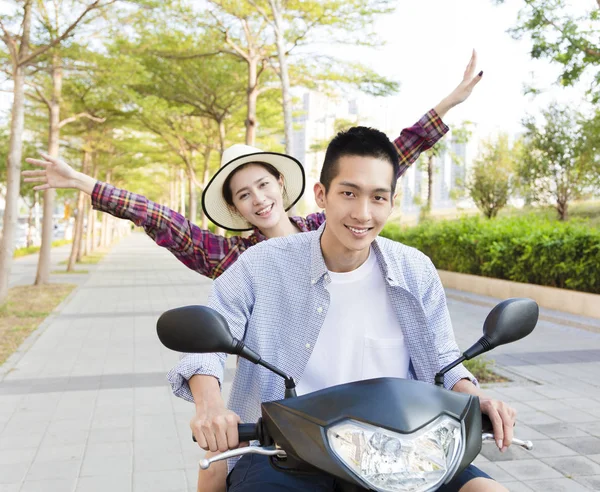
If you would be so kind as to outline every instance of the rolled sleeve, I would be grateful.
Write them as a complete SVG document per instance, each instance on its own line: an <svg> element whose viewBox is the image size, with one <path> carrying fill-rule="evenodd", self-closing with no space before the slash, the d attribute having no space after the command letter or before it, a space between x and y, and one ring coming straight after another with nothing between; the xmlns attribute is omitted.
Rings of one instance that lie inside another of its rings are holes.
<svg viewBox="0 0 600 492"><path fill-rule="evenodd" d="M441 281L433 263L427 258L428 274L429 278L428 287L423 298L423 304L434 339L437 352L439 366L439 370L452 363L461 357L462 353L457 344L455 339L450 316L447 306L445 293ZM445 374L444 383L445 388L450 389L461 379L468 379L478 386L476 378L465 368L463 364L460 364Z"/></svg>
<svg viewBox="0 0 600 492"><path fill-rule="evenodd" d="M463 379L467 379L471 381L476 387L479 387L479 383L472 373L465 368L463 364L459 365L448 372L445 376L444 383L444 387L447 389L451 389L455 386L457 382Z"/></svg>
<svg viewBox="0 0 600 492"><path fill-rule="evenodd" d="M413 126L403 129L399 137L393 141L399 156L399 168L397 178L401 177L411 165L415 162L422 152L428 150L444 136L448 132L449 128L441 119L435 110L432 109L420 118Z"/></svg>
<svg viewBox="0 0 600 492"><path fill-rule="evenodd" d="M195 402L190 389L188 381L193 375L206 375L215 377L221 387L223 379L226 354L212 354L186 354L182 356L178 364L171 369L167 375L167 378L171 386L174 395L191 402Z"/></svg>

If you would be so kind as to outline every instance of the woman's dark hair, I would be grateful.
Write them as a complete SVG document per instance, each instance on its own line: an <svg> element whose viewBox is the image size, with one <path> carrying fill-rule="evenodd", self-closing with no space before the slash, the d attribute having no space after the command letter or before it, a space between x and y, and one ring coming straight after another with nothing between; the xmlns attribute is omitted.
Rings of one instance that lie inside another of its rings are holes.
<svg viewBox="0 0 600 492"><path fill-rule="evenodd" d="M225 202L231 207L235 207L233 200L233 194L231 188L231 181L234 175L241 170L251 165L257 165L262 167L274 177L278 180L283 177L277 168L270 164L263 162L250 162L242 165L237 168L232 172L228 175L223 184L222 192ZM286 192L284 187L284 196L286 196Z"/></svg>
<svg viewBox="0 0 600 492"><path fill-rule="evenodd" d="M320 175L320 182L324 185L326 192L328 192L332 181L338 174L338 163L340 158L346 156L351 156L374 157L388 161L393 166L393 175L391 185L392 195L394 195L399 167L399 162L398 151L394 145L383 132L375 129L361 126L357 126L337 134L329 144L327 148L323 166Z"/></svg>

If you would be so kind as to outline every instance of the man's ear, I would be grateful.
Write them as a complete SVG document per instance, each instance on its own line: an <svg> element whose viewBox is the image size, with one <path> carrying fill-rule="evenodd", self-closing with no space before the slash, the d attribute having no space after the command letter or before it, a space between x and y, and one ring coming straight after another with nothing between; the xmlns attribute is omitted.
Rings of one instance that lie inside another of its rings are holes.
<svg viewBox="0 0 600 492"><path fill-rule="evenodd" d="M319 182L317 182L314 186L315 201L320 208L325 209L326 207L326 192L325 188L323 184Z"/></svg>

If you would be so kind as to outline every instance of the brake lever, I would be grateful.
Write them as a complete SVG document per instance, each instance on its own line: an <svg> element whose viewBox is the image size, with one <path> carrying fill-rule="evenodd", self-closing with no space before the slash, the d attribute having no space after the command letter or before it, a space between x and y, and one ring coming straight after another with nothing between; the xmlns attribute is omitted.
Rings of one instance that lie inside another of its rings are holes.
<svg viewBox="0 0 600 492"><path fill-rule="evenodd" d="M512 438L512 444L522 447L528 450L533 450L534 446L533 442L529 440L523 440L516 438ZM494 435L491 433L482 433L482 442L495 441Z"/></svg>
<svg viewBox="0 0 600 492"><path fill-rule="evenodd" d="M280 458L284 458L288 455L281 449L279 449L274 446L263 447L257 446L248 446L241 448L231 450L215 455L208 459L205 458L199 461L199 467L203 470L208 469L212 463L223 460L248 454L256 454L270 456L276 456Z"/></svg>

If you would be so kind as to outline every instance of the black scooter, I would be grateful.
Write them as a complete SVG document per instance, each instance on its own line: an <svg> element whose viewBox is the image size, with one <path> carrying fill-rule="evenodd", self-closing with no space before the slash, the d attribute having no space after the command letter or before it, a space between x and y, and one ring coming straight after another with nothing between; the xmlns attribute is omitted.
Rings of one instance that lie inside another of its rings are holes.
<svg viewBox="0 0 600 492"><path fill-rule="evenodd" d="M237 355L262 366L281 376L285 383L285 400L262 403L262 416L257 423L238 425L240 441L258 441L260 445L231 450L201 461L200 466L205 470L213 462L252 453L270 456L271 465L289 472L323 472L341 479L343 492L364 490L425 492L436 490L466 468L480 452L483 440L493 440L490 421L481 412L478 397L443 389L444 374L457 365L501 345L517 341L532 332L538 320L539 308L533 300L517 298L505 300L493 308L484 322L482 338L453 363L443 368L435 377L435 385L417 381L394 378L380 378L343 384L297 397L293 380L232 336L226 321L221 315L208 307L188 306L167 311L157 321L157 333L164 346L180 352L195 353L220 352ZM513 439L513 444L532 449L532 442Z"/></svg>

